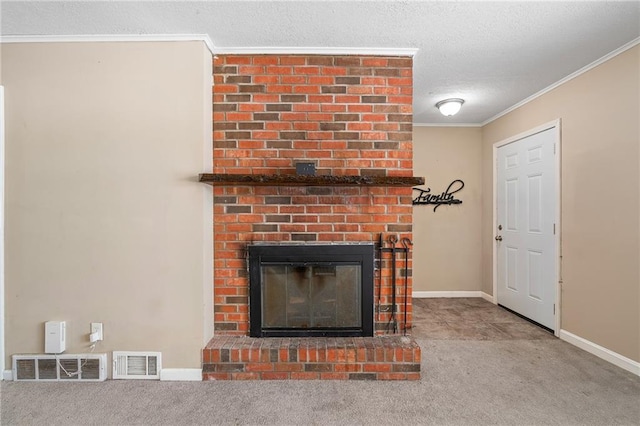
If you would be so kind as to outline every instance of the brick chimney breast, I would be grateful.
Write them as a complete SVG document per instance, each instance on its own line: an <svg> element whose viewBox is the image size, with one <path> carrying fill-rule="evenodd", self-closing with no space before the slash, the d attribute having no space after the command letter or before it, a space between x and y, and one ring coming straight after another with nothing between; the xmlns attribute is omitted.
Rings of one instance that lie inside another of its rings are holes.
<svg viewBox="0 0 640 426"><path fill-rule="evenodd" d="M229 174L296 174L296 163L313 163L317 175L344 176L413 176L412 125L412 57L293 55L218 55L214 61L213 114L213 172ZM380 234L412 239L412 189L408 187L360 186L290 186L214 185L214 318L216 335L248 335L249 325L246 249L249 244L263 242L336 243L378 243ZM375 330L377 334L387 333L391 295L390 256L377 258ZM404 314L404 288L396 290L399 317ZM398 287L404 287L404 272L401 268L395 281ZM409 256L408 295L412 289L411 260ZM407 301L407 314L411 325L411 297Z"/></svg>

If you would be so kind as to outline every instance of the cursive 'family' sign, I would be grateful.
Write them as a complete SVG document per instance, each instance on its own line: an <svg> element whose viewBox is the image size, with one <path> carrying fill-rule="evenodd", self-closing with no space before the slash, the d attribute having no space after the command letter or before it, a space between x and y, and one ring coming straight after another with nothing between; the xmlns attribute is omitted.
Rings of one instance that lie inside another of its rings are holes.
<svg viewBox="0 0 640 426"><path fill-rule="evenodd" d="M440 205L462 204L461 200L454 198L454 194L460 191L464 187L464 183L461 179L456 179L449 185L445 191L438 195L432 194L430 188L424 189L414 187L413 190L418 191L419 195L413 199L413 205L435 205L433 209L434 213Z"/></svg>

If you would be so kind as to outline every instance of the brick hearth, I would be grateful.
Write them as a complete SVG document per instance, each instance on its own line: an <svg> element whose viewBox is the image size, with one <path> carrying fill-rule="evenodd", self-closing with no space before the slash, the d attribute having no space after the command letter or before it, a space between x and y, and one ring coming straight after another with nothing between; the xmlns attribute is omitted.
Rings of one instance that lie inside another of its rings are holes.
<svg viewBox="0 0 640 426"><path fill-rule="evenodd" d="M255 379L272 380L298 379L380 380L418 380L420 376L421 349L412 338L401 336L326 338L258 338L224 336L213 338L203 351L203 380Z"/></svg>
<svg viewBox="0 0 640 426"><path fill-rule="evenodd" d="M214 147L213 172L221 174L255 175L264 174L295 175L297 162L314 162L318 175L341 176L390 176L407 177L413 175L412 116L412 57L285 55L218 55L214 62ZM214 184L214 321L215 337L203 352L203 360L223 354L229 344L272 348L277 343L269 338L257 342L247 337L249 326L246 250L248 244L267 241L312 243L378 243L380 235L412 239L412 188L369 185L338 186L228 185ZM374 329L377 336L389 334L392 291L390 256L387 252L376 264L376 309ZM319 378L349 378L333 364L322 363L322 367L296 361L286 375L280 374L283 378L303 378L299 373L314 373ZM236 372L211 371L214 365L204 360L205 378L257 378L249 368L270 368L250 361L239 361L243 367L220 364L214 368L239 368ZM398 320L405 319L404 259L398 259L396 299ZM368 357L351 373L370 374L363 366L390 363L388 374L420 374L413 371L394 371L393 362L405 365L403 361ZM412 259L410 255L408 261L406 313L407 329L411 328ZM325 359L330 356L325 342L314 346L312 352ZM355 353L367 353L367 346L353 341ZM288 362L279 359L272 369L283 368ZM306 371L305 368L327 368L323 377L320 371ZM284 345L289 354L296 352L283 341L277 344ZM419 350L410 362L419 364ZM395 341L385 337L381 342Z"/></svg>

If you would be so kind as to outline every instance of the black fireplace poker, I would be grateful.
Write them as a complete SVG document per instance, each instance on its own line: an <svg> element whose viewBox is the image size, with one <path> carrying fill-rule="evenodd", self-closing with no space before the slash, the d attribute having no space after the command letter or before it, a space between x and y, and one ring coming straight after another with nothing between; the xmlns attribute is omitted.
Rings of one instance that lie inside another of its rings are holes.
<svg viewBox="0 0 640 426"><path fill-rule="evenodd" d="M408 294L408 260L409 246L413 244L409 238L402 238L401 240L404 250L404 262L405 266L404 275L404 314L403 331L403 335L406 335L407 327L407 316Z"/></svg>
<svg viewBox="0 0 640 426"><path fill-rule="evenodd" d="M380 236L380 254L381 270L383 263L382 254L385 252L391 252L392 288L391 315L388 322L387 329L391 326L394 334L398 332L396 293L397 289L396 280L397 271L396 270L396 253L400 252L404 253L405 270L404 301L404 316L403 333L406 334L407 324L408 274L408 259L409 245L413 245L409 238L403 238L401 241L402 247L397 247L398 237L394 234L389 235L386 240L390 247L385 247L385 242L381 233ZM380 278L380 285L378 303L378 313L380 309L379 305L380 301L382 283L382 278Z"/></svg>

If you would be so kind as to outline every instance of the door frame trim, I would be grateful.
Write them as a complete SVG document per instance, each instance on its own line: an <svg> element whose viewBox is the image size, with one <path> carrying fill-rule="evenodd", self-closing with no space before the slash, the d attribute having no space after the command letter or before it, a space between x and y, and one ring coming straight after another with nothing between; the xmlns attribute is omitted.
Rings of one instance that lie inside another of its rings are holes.
<svg viewBox="0 0 640 426"><path fill-rule="evenodd" d="M4 86L0 85L0 380L3 380L5 368L5 341L6 337L5 328L5 266L4 261L5 257L4 231L5 233L5 125L6 127L5 117Z"/></svg>
<svg viewBox="0 0 640 426"><path fill-rule="evenodd" d="M493 160L492 169L492 195L493 199L492 214L492 237L495 232L497 224L497 150L501 147L533 135L550 129L554 129L556 149L554 172L556 176L555 183L555 188L556 206L554 214L554 221L556 225L555 242L556 254L554 287L556 295L555 324L554 334L559 338L561 327L561 291L562 281L561 266L562 254L561 237L562 233L561 216L561 155L562 151L561 146L561 119L557 119L543 124L493 144L492 156ZM497 254L497 246L492 240L492 269L493 295L494 303L498 305Z"/></svg>

